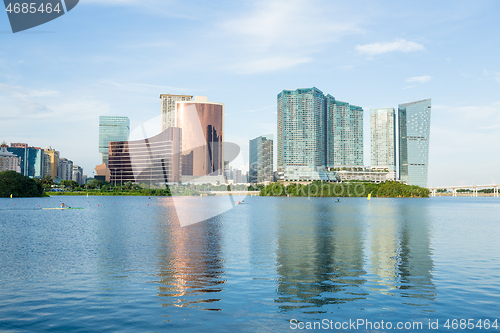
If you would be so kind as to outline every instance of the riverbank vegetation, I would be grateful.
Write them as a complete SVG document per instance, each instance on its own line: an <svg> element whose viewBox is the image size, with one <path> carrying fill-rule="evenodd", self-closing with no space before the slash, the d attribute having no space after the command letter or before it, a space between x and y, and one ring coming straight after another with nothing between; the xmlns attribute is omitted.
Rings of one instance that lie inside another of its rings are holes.
<svg viewBox="0 0 500 333"><path fill-rule="evenodd" d="M369 193L373 197L429 197L430 192L428 189L412 185L407 185L394 181L388 181L381 183L362 182L360 181L355 182L329 183L319 181L315 181L306 185L294 183L285 186L281 183L273 183L266 186L260 190L260 196L284 196L307 197L367 197Z"/></svg>
<svg viewBox="0 0 500 333"><path fill-rule="evenodd" d="M7 198L11 196L16 198L23 197L41 197L45 196L44 191L42 186L34 180L21 174L14 171L4 171L0 173L0 197Z"/></svg>
<svg viewBox="0 0 500 333"><path fill-rule="evenodd" d="M45 179L45 189L50 196L65 195L79 195L100 196L191 196L210 195L206 192L215 191L238 191L247 190L246 185L229 185L216 185L204 184L200 185L188 184L162 185L136 184L129 182L121 184L113 184L97 180L93 180L85 185L80 186L75 181L69 180L63 180L56 188L52 188L55 184L48 179Z"/></svg>

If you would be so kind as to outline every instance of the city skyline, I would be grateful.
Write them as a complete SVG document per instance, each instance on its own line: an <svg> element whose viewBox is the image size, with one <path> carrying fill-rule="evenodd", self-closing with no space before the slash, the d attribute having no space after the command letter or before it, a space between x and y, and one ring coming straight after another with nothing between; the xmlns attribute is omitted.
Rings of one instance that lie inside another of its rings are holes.
<svg viewBox="0 0 500 333"><path fill-rule="evenodd" d="M160 114L158 95L165 93L184 95L207 95L226 104L226 141L237 143L242 149L242 156L248 156L248 140L268 132L276 136L276 93L284 89L317 86L342 100L349 101L363 108L366 121L372 108L396 108L399 104L433 97L428 186L483 184L499 181L500 156L494 153L500 149L500 103L497 92L500 87L500 69L496 57L499 46L492 42L500 25L495 15L500 8L498 2L484 1L473 2L459 1L405 3L391 2L331 3L324 1L255 1L237 4L170 1L168 10L158 10L160 2L117 1L103 2L89 0L67 15L26 32L0 34L0 99L2 103L2 141L23 142L42 147L51 146L82 167L88 176L99 161L97 131L98 115L122 115L132 119L131 130ZM370 165L370 137L364 135L364 165ZM0 15L0 32L10 31L6 15ZM368 134L369 122L365 121L363 131ZM113 13L118 13L111 23L107 18ZM331 21L329 13L335 13L338 20ZM179 47L189 40L189 47Z"/></svg>

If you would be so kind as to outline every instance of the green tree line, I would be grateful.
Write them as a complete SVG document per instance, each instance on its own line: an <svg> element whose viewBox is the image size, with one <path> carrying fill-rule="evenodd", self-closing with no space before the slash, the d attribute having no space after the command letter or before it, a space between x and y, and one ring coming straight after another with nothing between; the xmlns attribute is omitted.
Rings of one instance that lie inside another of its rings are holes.
<svg viewBox="0 0 500 333"><path fill-rule="evenodd" d="M263 187L260 191L260 196L285 196L308 197L367 197L370 192L373 197L429 197L430 192L428 189L412 185L407 185L394 181L387 181L382 183L356 182L330 183L315 181L306 185L296 183L292 183L286 186L281 183L273 183Z"/></svg>
<svg viewBox="0 0 500 333"><path fill-rule="evenodd" d="M4 198L12 196L13 197L39 197L44 196L44 191L42 185L38 182L32 179L14 171L4 171L0 173L0 197L4 197Z"/></svg>

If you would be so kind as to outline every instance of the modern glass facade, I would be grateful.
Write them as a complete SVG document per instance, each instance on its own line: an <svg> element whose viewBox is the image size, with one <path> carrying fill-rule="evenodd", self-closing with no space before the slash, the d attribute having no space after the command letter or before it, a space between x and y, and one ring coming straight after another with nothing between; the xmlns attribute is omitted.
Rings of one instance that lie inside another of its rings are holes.
<svg viewBox="0 0 500 333"><path fill-rule="evenodd" d="M127 182L151 184L155 184L176 183L180 181L182 157L181 152L181 128L171 127L156 136L144 140L112 142L109 143L109 163L108 167L110 174L110 183L114 184Z"/></svg>
<svg viewBox="0 0 500 333"><path fill-rule="evenodd" d="M43 166L44 152L42 149L33 147L22 148L16 147L8 147L7 150L12 153L21 158L20 168L23 175L31 178L36 177L40 178L43 177Z"/></svg>
<svg viewBox="0 0 500 333"><path fill-rule="evenodd" d="M360 166L364 166L363 159L363 109L345 102L337 101L332 95L326 95L326 137L327 141L326 148L326 166L330 168Z"/></svg>
<svg viewBox="0 0 500 333"><path fill-rule="evenodd" d="M161 130L163 131L170 127L176 127L177 121L176 114L177 116L176 109L176 102L181 101L191 101L194 96L186 95L182 95L160 94L161 104L161 110L162 108L161 117Z"/></svg>
<svg viewBox="0 0 500 333"><path fill-rule="evenodd" d="M427 187L428 175L429 140L430 132L431 110L431 99L402 104L398 105L399 133L399 164L400 180L410 185L417 185L423 187Z"/></svg>
<svg viewBox="0 0 500 333"><path fill-rule="evenodd" d="M177 102L176 110L177 126L182 129L182 176L224 176L223 130L224 104L208 102Z"/></svg>
<svg viewBox="0 0 500 333"><path fill-rule="evenodd" d="M336 101L334 97L330 95L325 96L319 89L314 87L309 89L285 90L278 94L278 136L277 140L278 160L277 170L279 179L286 180L336 180L337 178L326 173L326 168L349 166L363 166L363 108L344 102Z"/></svg>
<svg viewBox="0 0 500 333"><path fill-rule="evenodd" d="M274 178L273 165L273 135L272 134L261 136L249 141L249 183L262 183L267 181L272 182Z"/></svg>
<svg viewBox="0 0 500 333"><path fill-rule="evenodd" d="M130 131L130 123L128 117L110 116L99 116L99 151L102 156L102 161L108 166L108 146L109 142L125 141L128 140L129 135Z"/></svg>
<svg viewBox="0 0 500 333"><path fill-rule="evenodd" d="M370 128L371 132L370 136L371 146L371 167L377 169L386 169L390 172L395 172L396 162L396 148L395 144L396 136L396 129L395 112L394 108L378 108L370 110Z"/></svg>

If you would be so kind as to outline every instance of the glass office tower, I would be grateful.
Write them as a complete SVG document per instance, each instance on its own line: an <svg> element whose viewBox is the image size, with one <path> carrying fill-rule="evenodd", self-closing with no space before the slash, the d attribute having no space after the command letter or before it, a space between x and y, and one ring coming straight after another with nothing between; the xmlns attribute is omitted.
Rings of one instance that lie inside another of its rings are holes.
<svg viewBox="0 0 500 333"><path fill-rule="evenodd" d="M326 137L327 141L326 150L326 166L331 168L348 167L361 167L364 165L363 152L363 109L358 106L350 105L349 103L338 101L331 95L326 95Z"/></svg>
<svg viewBox="0 0 500 333"><path fill-rule="evenodd" d="M274 178L273 167L273 134L261 136L249 141L249 183L255 183L272 182Z"/></svg>
<svg viewBox="0 0 500 333"><path fill-rule="evenodd" d="M224 104L206 101L206 97L200 97L196 96L194 101L190 101L176 102L176 127L182 128L182 176L223 176L224 156L223 146L224 138L223 130L224 122Z"/></svg>
<svg viewBox="0 0 500 333"><path fill-rule="evenodd" d="M394 108L379 108L370 110L370 128L371 132L370 136L371 146L371 167L374 169L386 169L390 172L394 174L396 165L396 152L395 147L396 129L395 112Z"/></svg>
<svg viewBox="0 0 500 333"><path fill-rule="evenodd" d="M431 113L431 99L402 104L398 105L399 133L399 164L400 180L410 185L416 185L427 188L428 172L429 142Z"/></svg>
<svg viewBox="0 0 500 333"><path fill-rule="evenodd" d="M32 178L36 177L41 178L43 175L43 168L44 152L41 148L29 147L22 148L18 147L8 147L7 150L12 153L21 158L20 166L21 174Z"/></svg>
<svg viewBox="0 0 500 333"><path fill-rule="evenodd" d="M109 142L113 142L124 141L128 140L129 135L130 131L130 123L128 117L110 116L99 116L99 151L102 156L102 160L105 165L108 166L108 148Z"/></svg>

